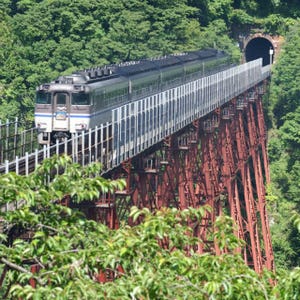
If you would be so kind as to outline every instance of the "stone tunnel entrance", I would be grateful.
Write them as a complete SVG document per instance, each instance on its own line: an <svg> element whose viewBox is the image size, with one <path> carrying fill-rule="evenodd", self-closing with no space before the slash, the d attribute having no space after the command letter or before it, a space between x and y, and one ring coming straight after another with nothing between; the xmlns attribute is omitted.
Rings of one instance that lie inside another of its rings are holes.
<svg viewBox="0 0 300 300"><path fill-rule="evenodd" d="M263 66L267 65L273 62L275 53L273 45L267 38L261 37L257 37L252 39L247 43L247 44L244 51L245 55L245 61L248 62L256 59L262 57L263 59Z"/></svg>

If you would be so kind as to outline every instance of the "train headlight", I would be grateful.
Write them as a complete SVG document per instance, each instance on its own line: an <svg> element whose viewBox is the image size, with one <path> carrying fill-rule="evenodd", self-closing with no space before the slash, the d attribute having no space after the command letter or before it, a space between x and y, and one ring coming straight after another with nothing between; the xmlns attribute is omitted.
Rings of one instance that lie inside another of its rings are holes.
<svg viewBox="0 0 300 300"><path fill-rule="evenodd" d="M79 131L86 130L87 128L87 124L83 123L79 123L75 124L75 129Z"/></svg>
<svg viewBox="0 0 300 300"><path fill-rule="evenodd" d="M38 122L37 124L37 128L40 130L45 130L47 127L47 123L42 122Z"/></svg>

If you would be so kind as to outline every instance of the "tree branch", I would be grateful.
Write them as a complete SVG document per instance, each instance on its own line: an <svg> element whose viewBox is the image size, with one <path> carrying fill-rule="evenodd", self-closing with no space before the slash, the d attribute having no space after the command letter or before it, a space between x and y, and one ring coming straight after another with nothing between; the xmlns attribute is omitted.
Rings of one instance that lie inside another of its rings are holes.
<svg viewBox="0 0 300 300"><path fill-rule="evenodd" d="M39 224L36 225L39 226L37 227L44 228L48 229L57 233L61 233L61 231L57 230L57 229L50 226L39 223Z"/></svg>
<svg viewBox="0 0 300 300"><path fill-rule="evenodd" d="M32 273L26 269L16 264L11 262L4 258L1 258L0 261L9 267L23 273L29 274L34 277ZM44 285L42 281L39 277L35 277L35 278L40 285Z"/></svg>
<svg viewBox="0 0 300 300"><path fill-rule="evenodd" d="M31 272L20 266L5 259L6 258L1 258L1 260L0 258L1 262L13 269L14 269L23 273L32 274Z"/></svg>
<svg viewBox="0 0 300 300"><path fill-rule="evenodd" d="M7 271L7 266L5 265L0 278L0 288L1 288Z"/></svg>
<svg viewBox="0 0 300 300"><path fill-rule="evenodd" d="M56 233L62 234L68 237L69 237L69 234L67 232L60 230L57 229L53 227L47 225L41 224L43 223L39 223L38 222L37 227L41 228L45 228L52 231Z"/></svg>

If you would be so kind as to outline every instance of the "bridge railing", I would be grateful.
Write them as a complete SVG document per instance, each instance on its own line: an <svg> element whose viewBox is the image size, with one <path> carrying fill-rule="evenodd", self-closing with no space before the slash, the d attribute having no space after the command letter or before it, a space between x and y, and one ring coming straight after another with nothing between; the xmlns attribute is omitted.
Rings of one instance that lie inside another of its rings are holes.
<svg viewBox="0 0 300 300"><path fill-rule="evenodd" d="M112 123L106 123L84 132L73 134L70 139L61 142L57 140L56 144L52 145L46 145L41 149L36 149L30 152L26 152L24 156L20 157L16 156L14 160L11 161L7 160L0 166L0 174L11 172L14 172L18 174L27 175L33 171L43 160L56 154L59 155L64 153L70 155L72 158L73 162L78 163L82 165L86 165L92 162L100 162L103 166L103 171L109 171L113 166L112 130Z"/></svg>
<svg viewBox="0 0 300 300"><path fill-rule="evenodd" d="M264 79L268 78L271 74L271 65L267 65L263 67L262 68L262 75L263 79Z"/></svg>
<svg viewBox="0 0 300 300"><path fill-rule="evenodd" d="M262 59L258 59L223 71L179 86L122 106L113 110L113 143L116 154L114 157L114 165L118 165L123 161L128 159L134 156L162 140L166 137L183 128L194 120L206 115L227 102L251 88L264 79L267 74L267 68L262 73Z"/></svg>
<svg viewBox="0 0 300 300"><path fill-rule="evenodd" d="M17 118L12 121L8 120L5 122L0 122L0 164L2 164L7 160L14 160L16 156L20 157L25 156L25 152L32 152L38 147L37 136L37 128L32 128L31 124L25 124Z"/></svg>

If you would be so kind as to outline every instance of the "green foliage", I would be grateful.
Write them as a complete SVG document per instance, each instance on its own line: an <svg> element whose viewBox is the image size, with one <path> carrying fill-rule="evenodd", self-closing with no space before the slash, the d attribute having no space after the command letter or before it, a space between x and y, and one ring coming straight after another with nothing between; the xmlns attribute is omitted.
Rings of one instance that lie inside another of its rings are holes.
<svg viewBox="0 0 300 300"><path fill-rule="evenodd" d="M214 225L215 231L213 240L223 252L219 257L209 253L200 254L195 250L203 242L194 235L190 224L200 223L206 212L212 211L210 207L204 206L197 209L191 208L180 211L174 208L164 208L159 211L151 212L146 208L141 210L132 206L130 216L133 221L142 220L138 225L131 227L124 223L119 230L111 230L104 225L87 219L79 212L58 204L55 200L73 191L73 197L77 197L77 201L82 201L90 194L90 200L99 196L99 191L113 191L124 187L124 180L109 181L98 176L101 168L97 163L84 169L78 165L73 165L68 157L58 157L47 160L34 174L24 177L11 173L0 177L0 204L19 203L19 209L1 213L0 217L11 231L0 234L0 273L5 266L9 266L0 295L9 299L197 299L298 299L300 274L297 268L291 272L281 271L276 275L264 271L260 276L246 265L239 254L235 254L235 249L243 246L233 233L234 225L232 219L225 216L218 217ZM102 284L98 282L104 271L112 280ZM291 221L299 227L299 215L295 215ZM32 272L30 265L37 266L36 272ZM272 286L270 282L277 282L276 287ZM80 188L75 186L84 186L84 190ZM48 183L49 176L53 180ZM34 282L35 287L30 286Z"/></svg>
<svg viewBox="0 0 300 300"><path fill-rule="evenodd" d="M298 238L299 234L295 231L295 227L291 218L291 212L295 210L295 205L292 203L284 201L277 201L272 210L270 209L272 212L269 217L271 222L272 239L272 243L275 257L277 271L282 270L289 270L295 267L299 266L299 257L296 244L291 243L293 242Z"/></svg>
<svg viewBox="0 0 300 300"><path fill-rule="evenodd" d="M220 19L224 20L228 22L228 17L231 15L233 7L232 8L233 0L209 0L208 3L209 12L212 17L212 19Z"/></svg>
<svg viewBox="0 0 300 300"><path fill-rule="evenodd" d="M201 37L206 48L208 47L220 49L225 51L230 54L231 54L233 61L238 62L240 59L241 54L240 53L239 49L228 36L228 29L224 21L222 20L215 20L202 32Z"/></svg>
<svg viewBox="0 0 300 300"><path fill-rule="evenodd" d="M286 38L286 42L281 53L279 58L274 66L270 90L270 104L269 109L273 114L273 122L277 124L278 129L273 129L270 134L269 147L269 155L271 164L272 184L279 200L272 207L272 214L274 221L271 227L273 239L273 244L277 267L291 268L299 265L299 252L300 248L299 235L290 217L292 211L299 213L299 202L300 186L299 182L300 172L300 138L299 134L300 130L300 115L299 100L300 92L298 80L300 73L299 63L300 59L299 44L300 46L299 24L295 24L290 30Z"/></svg>
<svg viewBox="0 0 300 300"><path fill-rule="evenodd" d="M286 300L295 299L299 299L300 295L300 268L298 267L289 273L284 272L280 274L282 279L279 283L275 289L275 293L274 293L277 297L277 298Z"/></svg>
<svg viewBox="0 0 300 300"><path fill-rule="evenodd" d="M278 131L277 136L273 136L270 140L269 145L269 153L271 164L272 184L276 193L277 198L276 205L271 206L272 211L273 223L271 227L272 231L272 237L277 267L281 267L290 268L299 265L299 235L296 231L290 218L291 211L295 210L299 211L299 193L300 189L299 180L300 173L299 154L299 140L297 136L299 133L298 127L300 122L296 120L298 115L297 108L296 112L287 114L284 124Z"/></svg>
<svg viewBox="0 0 300 300"><path fill-rule="evenodd" d="M234 9L231 13L231 22L234 24L247 25L251 25L255 22L255 18L248 14L247 11L240 9Z"/></svg>
<svg viewBox="0 0 300 300"><path fill-rule="evenodd" d="M300 10L299 3L297 0L274 0L275 8L276 6L276 11L281 13L284 16L289 16L295 18L293 19L299 18L300 14Z"/></svg>
<svg viewBox="0 0 300 300"><path fill-rule="evenodd" d="M296 110L287 114L283 117L284 123L279 129L280 135L285 147L285 150L288 154L287 162L287 166L286 170L288 179L288 185L286 195L287 199L300 204L299 194L300 192L300 180L299 182L300 174L300 106L298 106Z"/></svg>
<svg viewBox="0 0 300 300"><path fill-rule="evenodd" d="M281 138L285 145L286 148L290 153L291 151L296 152L300 149L300 106L299 106L293 111L288 113L282 118L284 122L280 129ZM298 159L300 156L294 158ZM298 153L293 153L296 154Z"/></svg>
<svg viewBox="0 0 300 300"><path fill-rule="evenodd" d="M287 114L282 118L285 121L278 131L277 136L270 137L269 146L269 155L271 163L271 168L274 180L277 187L285 195L284 197L289 200L295 202L299 202L299 195L300 187L299 183L300 169L299 158L300 160L300 135L299 137L300 129L300 106L295 111Z"/></svg>
<svg viewBox="0 0 300 300"><path fill-rule="evenodd" d="M299 32L300 24L296 24L291 30L288 36L279 59L275 66L271 84L271 93L270 97L271 101L271 109L273 109L275 120L280 127L280 135L285 147L290 154L291 150L296 159L298 159L297 152L300 146L299 129L300 118L299 101L300 91L298 82L298 78L300 75L300 70L299 66L300 60L300 52L299 48L300 42L300 37Z"/></svg>
<svg viewBox="0 0 300 300"><path fill-rule="evenodd" d="M0 4L0 20L2 20L2 17L9 14L10 12L10 2L12 1L8 0L2 0Z"/></svg>
<svg viewBox="0 0 300 300"><path fill-rule="evenodd" d="M288 17L284 17L278 13L279 14L271 14L266 17L262 20L260 21L263 31L269 34L276 35L280 35L285 36L289 29L295 25L297 21L294 19Z"/></svg>
<svg viewBox="0 0 300 300"><path fill-rule="evenodd" d="M300 24L296 24L290 31L286 38L286 42L282 50L279 58L274 67L271 85L271 93L270 97L271 103L271 109L273 110L276 122L279 126L283 124L283 118L287 113L295 111L299 105L300 88L298 83L298 79L300 76L300 47L299 49L300 41Z"/></svg>
<svg viewBox="0 0 300 300"><path fill-rule="evenodd" d="M294 214L293 218L292 216L292 222L293 220L294 224L299 232L300 232L300 215L298 214Z"/></svg>
<svg viewBox="0 0 300 300"><path fill-rule="evenodd" d="M233 33L239 33L244 34L248 32L252 29L259 29L269 34L277 34L284 35L290 26L294 24L295 20L300 14L300 8L299 3L294 3L297 1L291 1L287 6L286 1L266 0L224 0L220 1L210 0L207 5L208 7L208 12L209 20L212 21L217 19L221 19L225 21L227 26L230 26ZM287 11L285 7L290 5L293 7L293 13L291 10Z"/></svg>
<svg viewBox="0 0 300 300"><path fill-rule="evenodd" d="M234 248L242 246L233 233L233 221L229 218L220 216L215 225L217 229L214 239L227 253L217 257L211 254L200 255L193 250L202 241L193 236L190 222L199 222L210 208L205 206L198 209L191 208L181 211L165 208L152 214L147 208L140 210L133 206L130 216L134 220L143 220L138 226L130 227L124 224L119 230L111 230L101 224L87 220L79 213L68 208L57 204L53 201L79 186L85 186L84 190L73 191L73 197L83 200L89 193L94 198L95 186L103 191L112 190L125 186L123 181L108 181L95 175L99 173L99 164L84 168L70 164L69 158L61 157L47 160L34 174L25 177L9 174L1 177L0 201L2 205L22 200L23 204L16 210L0 214L4 221L11 229L11 235L1 234L0 257L0 267L9 266L4 287L8 290L7 299L21 298L26 299L155 299L212 299L263 298L272 290L268 281L270 273L261 277L246 266L240 256L233 254ZM97 283L100 271L109 271L114 280L103 284ZM38 265L38 271L32 275L29 267L33 264ZM49 176L53 176L51 184L43 184ZM35 280L35 289L30 286L30 280ZM59 175L54 175L63 169L66 171Z"/></svg>
<svg viewBox="0 0 300 300"><path fill-rule="evenodd" d="M268 151L269 158L271 163L278 161L283 154L284 152L284 146L283 142L280 137L278 131L272 130L269 131Z"/></svg>

